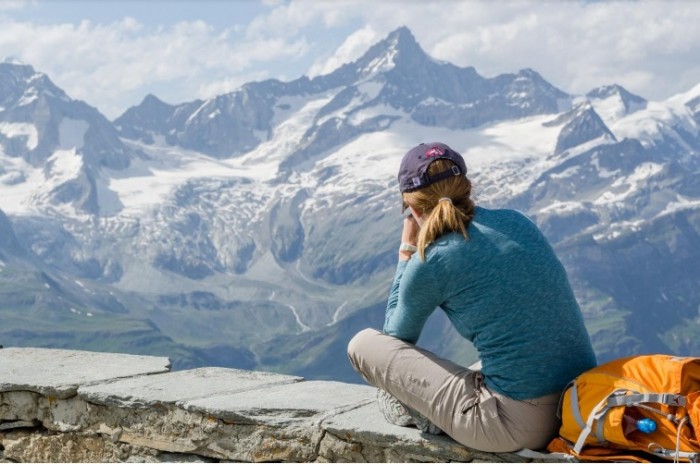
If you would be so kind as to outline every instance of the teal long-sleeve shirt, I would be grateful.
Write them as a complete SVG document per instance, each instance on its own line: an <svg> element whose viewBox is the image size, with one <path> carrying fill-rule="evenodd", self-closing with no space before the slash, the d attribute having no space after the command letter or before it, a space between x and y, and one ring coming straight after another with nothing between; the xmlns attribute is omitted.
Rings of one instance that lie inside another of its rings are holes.
<svg viewBox="0 0 700 464"><path fill-rule="evenodd" d="M423 263L415 253L409 261L399 261L389 297L384 327L385 333L415 344L428 318L438 306L442 309L460 334L473 343L480 356L486 385L491 389L515 399L530 399L561 391L567 383L584 371L595 366L596 360L584 322L564 269L551 247L534 223L515 210L493 210L477 207L474 218L467 229L468 239L456 232L443 235L426 248L426 259Z"/></svg>

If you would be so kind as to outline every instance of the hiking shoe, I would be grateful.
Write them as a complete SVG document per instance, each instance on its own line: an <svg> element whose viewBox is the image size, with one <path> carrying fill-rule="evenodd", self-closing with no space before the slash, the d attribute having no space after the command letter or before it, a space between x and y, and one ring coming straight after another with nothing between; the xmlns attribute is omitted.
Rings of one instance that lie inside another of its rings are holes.
<svg viewBox="0 0 700 464"><path fill-rule="evenodd" d="M439 435L444 433L439 427L434 424L427 418L421 414L414 410L409 408L409 414L413 417L415 425L418 429L424 433L435 435Z"/></svg>
<svg viewBox="0 0 700 464"><path fill-rule="evenodd" d="M424 416L411 408L403 404L394 397L381 389L378 389L377 398L378 406L386 421L394 425L403 426L415 425L421 432L437 435L445 433Z"/></svg>
<svg viewBox="0 0 700 464"><path fill-rule="evenodd" d="M407 408L393 396L378 388L377 395L377 401L379 408L387 422L399 426L407 426L416 424L413 418L409 413Z"/></svg>

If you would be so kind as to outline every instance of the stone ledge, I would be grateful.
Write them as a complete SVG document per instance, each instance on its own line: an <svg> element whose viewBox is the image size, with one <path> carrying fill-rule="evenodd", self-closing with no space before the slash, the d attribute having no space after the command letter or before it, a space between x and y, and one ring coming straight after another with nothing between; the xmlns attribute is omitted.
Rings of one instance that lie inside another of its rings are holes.
<svg viewBox="0 0 700 464"><path fill-rule="evenodd" d="M467 449L447 437L422 434L417 429L393 426L385 422L375 403L375 388L327 381L305 381L300 377L232 369L207 368L170 372L167 358L33 348L0 349L0 461L42 462L59 461L86 462L213 462L217 461L366 462L448 461L513 462L532 461L516 454L493 454Z"/></svg>
<svg viewBox="0 0 700 464"><path fill-rule="evenodd" d="M169 372L171 363L168 358L160 357L78 351L35 348L4 348L0 353L0 391L26 390L58 398L67 398L75 395L79 386L124 377Z"/></svg>

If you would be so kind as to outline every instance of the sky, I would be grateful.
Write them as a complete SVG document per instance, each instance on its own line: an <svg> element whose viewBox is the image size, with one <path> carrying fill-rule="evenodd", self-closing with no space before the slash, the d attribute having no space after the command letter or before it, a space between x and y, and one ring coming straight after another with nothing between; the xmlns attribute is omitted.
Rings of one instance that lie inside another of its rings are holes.
<svg viewBox="0 0 700 464"><path fill-rule="evenodd" d="M428 55L461 66L472 66L486 78L531 67L564 92L581 95L596 87L616 83L650 100L662 100L700 85L700 1L540 1L298 0L178 0L122 1L0 0L0 59L16 59L46 74L72 98L84 100L112 120L151 93L171 104L209 98L234 90L247 82L275 78L285 81L328 73L344 63L358 58L372 45L400 26L407 26Z"/></svg>

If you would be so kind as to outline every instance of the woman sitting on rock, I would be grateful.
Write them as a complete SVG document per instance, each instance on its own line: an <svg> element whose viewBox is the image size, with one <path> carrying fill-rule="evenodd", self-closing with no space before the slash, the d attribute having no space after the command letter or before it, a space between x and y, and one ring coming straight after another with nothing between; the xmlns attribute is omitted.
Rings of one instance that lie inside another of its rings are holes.
<svg viewBox="0 0 700 464"><path fill-rule="evenodd" d="M548 242L532 221L517 211L489 209L475 206L470 197L471 185L462 156L441 142L414 147L403 158L398 177L404 205L411 213L404 221L397 269L390 292L383 333L367 328L351 339L348 350L351 363L366 381L380 389L379 404L387 420L398 425L415 424L424 431L436 433L440 429L465 446L488 452L508 452L523 448L542 449L557 434L558 422L556 411L560 394L570 380L597 363L583 320L565 271ZM440 307L460 334L473 343L480 356L481 370L466 368L415 346L426 321L436 307Z"/></svg>

